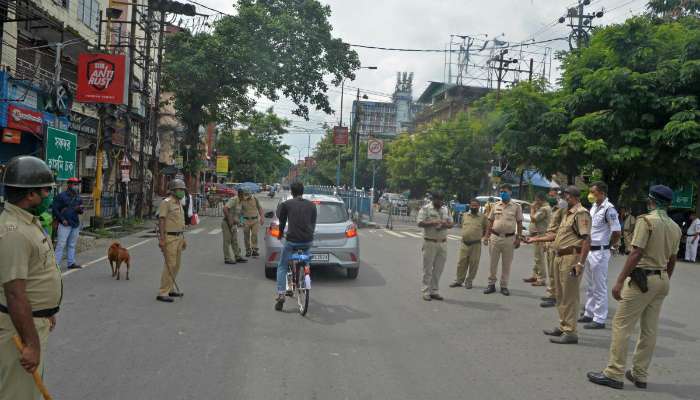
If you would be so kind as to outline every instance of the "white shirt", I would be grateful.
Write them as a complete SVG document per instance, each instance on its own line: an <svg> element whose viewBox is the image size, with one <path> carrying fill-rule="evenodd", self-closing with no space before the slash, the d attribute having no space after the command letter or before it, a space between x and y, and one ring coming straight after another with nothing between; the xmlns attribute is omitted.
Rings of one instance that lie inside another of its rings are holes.
<svg viewBox="0 0 700 400"><path fill-rule="evenodd" d="M589 211L592 219L591 236L591 245L596 246L609 245L612 232L618 232L622 230L619 221L619 217L617 211L611 202L607 198L599 205L595 202Z"/></svg>
<svg viewBox="0 0 700 400"><path fill-rule="evenodd" d="M700 232L700 220L699 218L695 218L691 223L687 231L687 235L690 236L694 235L699 232Z"/></svg>

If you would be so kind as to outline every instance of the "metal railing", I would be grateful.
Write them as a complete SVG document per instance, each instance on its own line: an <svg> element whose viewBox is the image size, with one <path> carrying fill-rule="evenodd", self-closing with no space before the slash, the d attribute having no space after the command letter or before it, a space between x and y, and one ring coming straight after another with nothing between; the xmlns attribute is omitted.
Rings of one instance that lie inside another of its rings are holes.
<svg viewBox="0 0 700 400"><path fill-rule="evenodd" d="M35 83L46 81L53 82L54 78L54 73L28 61L18 58L16 62L15 78L29 80ZM75 82L63 77L61 80L66 83L74 93L77 89L77 85Z"/></svg>
<svg viewBox="0 0 700 400"><path fill-rule="evenodd" d="M359 221L361 220L363 216L372 217L372 196L361 190L348 190L331 186L308 186L303 190L307 194L317 194L335 196L339 198L344 202L346 206L351 212L354 218Z"/></svg>

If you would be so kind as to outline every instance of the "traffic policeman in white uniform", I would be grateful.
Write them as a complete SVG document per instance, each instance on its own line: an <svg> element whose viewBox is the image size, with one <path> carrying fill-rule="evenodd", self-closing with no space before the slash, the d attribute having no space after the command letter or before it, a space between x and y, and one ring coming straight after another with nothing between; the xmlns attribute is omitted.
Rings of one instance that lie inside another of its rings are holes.
<svg viewBox="0 0 700 400"><path fill-rule="evenodd" d="M608 269L611 253L619 243L621 232L621 227L618 214L614 206L607 197L607 185L603 182L598 181L591 185L589 195L592 205L590 212L592 222L591 231L591 245L584 270L584 276L587 283L585 294L584 313L578 322L585 323L584 329L604 329L608 313L608 302L607 281Z"/></svg>

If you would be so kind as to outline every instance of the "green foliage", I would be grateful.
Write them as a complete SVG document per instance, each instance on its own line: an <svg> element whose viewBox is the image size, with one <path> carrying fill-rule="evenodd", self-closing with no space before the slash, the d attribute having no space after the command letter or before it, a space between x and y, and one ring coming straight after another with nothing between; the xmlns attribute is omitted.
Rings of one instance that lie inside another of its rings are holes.
<svg viewBox="0 0 700 400"><path fill-rule="evenodd" d="M347 44L331 36L330 8L314 0L295 1L273 0L241 0L234 4L236 11L233 16L224 16L215 24L213 32L193 35L186 31L168 37L166 44L163 82L165 90L175 94L174 107L187 128L185 143L197 148L199 126L209 122L225 123L231 128L251 111L254 104L254 96L264 96L274 101L282 95L292 100L297 107L295 114L308 118L309 106L328 113L332 111L327 96L328 85L323 79L330 77L335 85L346 77L354 78L353 72L359 65L358 55ZM198 166L192 165L193 173Z"/></svg>
<svg viewBox="0 0 700 400"><path fill-rule="evenodd" d="M286 128L291 124L288 120L279 118L272 109L268 109L266 113L254 112L240 121L246 126L241 129L232 129L225 131L220 135L217 147L220 155L229 155L229 172L232 180L238 182L250 181L257 182L274 182L286 174L291 164L285 157L290 147L281 142L282 135L287 132Z"/></svg>

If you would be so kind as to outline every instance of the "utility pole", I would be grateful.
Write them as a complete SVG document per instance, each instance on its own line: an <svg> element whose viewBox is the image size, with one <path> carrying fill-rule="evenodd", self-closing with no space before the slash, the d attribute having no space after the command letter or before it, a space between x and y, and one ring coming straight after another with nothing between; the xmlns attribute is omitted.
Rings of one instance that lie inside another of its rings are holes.
<svg viewBox="0 0 700 400"><path fill-rule="evenodd" d="M141 102L145 102L144 107L144 123L142 124L139 145L139 158L140 162L138 178L140 185L140 198L137 204L137 215L142 219L146 197L145 178L145 166L146 162L144 154L145 142L149 138L150 130L149 118L151 113L150 104L150 79L151 57L152 32L153 28L152 24L153 20L153 9L148 7L145 23L145 27L144 31L146 36L144 69L143 86L143 90L145 94ZM154 175L151 179L155 179Z"/></svg>
<svg viewBox="0 0 700 400"><path fill-rule="evenodd" d="M591 0L578 0L578 6L567 9L567 15L559 18L559 23L565 23L567 18L569 18L568 26L571 28L571 32L569 36L569 44L570 50L580 49L583 47L587 47L589 42L589 33L592 28L592 20L595 18L601 18L605 15L602 9L599 11L592 14L585 14L585 10L584 7L591 4Z"/></svg>
<svg viewBox="0 0 700 400"><path fill-rule="evenodd" d="M358 87L357 91L355 117L353 123L353 129L354 133L353 140L353 165L352 186L353 190L356 189L356 181L358 156L359 138L359 129L360 107L360 91Z"/></svg>
<svg viewBox="0 0 700 400"><path fill-rule="evenodd" d="M156 156L156 148L158 141L158 127L160 115L161 76L164 39L164 32L166 12L160 10L159 31L157 58L157 65L155 81L156 86L155 91L155 106L149 122L151 126L151 160L153 167L152 169L153 177L150 184L148 200L149 200L149 215L152 215L153 207L153 198L155 191L155 182L158 175L157 171L158 167L158 162Z"/></svg>
<svg viewBox="0 0 700 400"><path fill-rule="evenodd" d="M100 220L101 214L101 201L103 182L103 164L104 142L103 133L104 125L104 113L99 111L97 140L96 159L95 182L92 194L93 198L95 218ZM109 47L112 35L111 24L111 19L109 15L107 21L105 47L105 51L109 53ZM100 33L101 35L101 29L103 12L100 11L99 19ZM99 51L101 39L99 34L97 48ZM100 105L100 110L104 110L104 107Z"/></svg>

